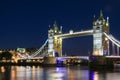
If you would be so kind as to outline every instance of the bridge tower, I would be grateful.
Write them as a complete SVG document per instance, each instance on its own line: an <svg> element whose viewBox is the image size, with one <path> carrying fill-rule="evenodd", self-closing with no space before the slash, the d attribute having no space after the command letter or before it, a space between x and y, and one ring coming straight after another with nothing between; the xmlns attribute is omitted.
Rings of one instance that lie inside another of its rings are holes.
<svg viewBox="0 0 120 80"><path fill-rule="evenodd" d="M62 38L55 37L55 35L63 34L62 33L62 26L60 30L58 27L56 21L55 21L53 25L53 28L50 28L48 31L48 54L49 54L54 57L57 56L62 56Z"/></svg>
<svg viewBox="0 0 120 80"><path fill-rule="evenodd" d="M102 33L104 32L108 34L109 34L109 19L107 16L107 20L104 19L102 11L100 11L100 15L98 19L94 19L96 18L94 16L93 27L93 55L100 56L106 55L109 54L109 42L107 38L108 37L104 37L106 36Z"/></svg>

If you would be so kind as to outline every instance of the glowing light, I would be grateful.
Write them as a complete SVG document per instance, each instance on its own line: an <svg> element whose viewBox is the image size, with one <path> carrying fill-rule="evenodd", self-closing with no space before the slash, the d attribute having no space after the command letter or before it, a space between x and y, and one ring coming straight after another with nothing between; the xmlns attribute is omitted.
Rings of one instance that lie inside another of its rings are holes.
<svg viewBox="0 0 120 80"><path fill-rule="evenodd" d="M59 39L61 43L62 39L62 38Z"/></svg>
<svg viewBox="0 0 120 80"><path fill-rule="evenodd" d="M105 38L105 41L109 40L107 39L109 38Z"/></svg>
<svg viewBox="0 0 120 80"><path fill-rule="evenodd" d="M56 33L57 33L56 29L55 32Z"/></svg>
<svg viewBox="0 0 120 80"><path fill-rule="evenodd" d="M1 72L5 72L5 68L2 66L1 68Z"/></svg>
<svg viewBox="0 0 120 80"><path fill-rule="evenodd" d="M106 22L106 26L109 26L108 22L107 24Z"/></svg>
<svg viewBox="0 0 120 80"><path fill-rule="evenodd" d="M57 39L56 35L55 37L54 37L56 41Z"/></svg>
<svg viewBox="0 0 120 80"><path fill-rule="evenodd" d="M52 71L50 71L50 73L48 77L47 76L48 80L63 80L64 76L65 76L66 68L60 67L56 67L56 69Z"/></svg>
<svg viewBox="0 0 120 80"><path fill-rule="evenodd" d="M97 72L95 72L94 75L94 80L99 80L99 77Z"/></svg>
<svg viewBox="0 0 120 80"><path fill-rule="evenodd" d="M98 55L99 52L96 50L94 51L94 55Z"/></svg>
<svg viewBox="0 0 120 80"><path fill-rule="evenodd" d="M17 51L21 53L25 53L25 48L17 48Z"/></svg>
<svg viewBox="0 0 120 80"><path fill-rule="evenodd" d="M70 29L69 34L73 34L73 30L71 30Z"/></svg>

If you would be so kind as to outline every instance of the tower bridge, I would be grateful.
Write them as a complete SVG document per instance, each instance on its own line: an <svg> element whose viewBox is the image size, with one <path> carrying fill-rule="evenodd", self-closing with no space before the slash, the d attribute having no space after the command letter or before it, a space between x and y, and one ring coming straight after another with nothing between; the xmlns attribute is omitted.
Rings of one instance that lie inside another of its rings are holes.
<svg viewBox="0 0 120 80"><path fill-rule="evenodd" d="M93 35L93 55L104 55L104 53L107 54L109 53L109 40L105 40L107 37L102 33L105 32L107 34L109 34L109 20L107 17L106 21L103 16L102 12L101 10L100 15L98 19L94 19L93 24L93 29L89 30L75 32L71 31L68 33L62 33L62 27L59 31L59 29L55 21L55 24L54 22L53 28L49 29L48 32L48 54L50 54L54 56L55 56L56 52L57 54L58 52L59 56L62 56L62 40L68 38L77 37L84 36Z"/></svg>
<svg viewBox="0 0 120 80"><path fill-rule="evenodd" d="M59 28L56 22L53 24L53 28L52 26L48 31L48 38L40 49L28 57L26 58L33 58L37 56L38 54L42 56L39 57L43 57L49 55L52 57L63 57L62 52L62 41L67 38L79 37L84 36L93 36L93 51L91 55L90 62L91 60L93 61L97 59L95 58L99 59L103 59L101 60L97 60L98 63L107 63L106 61L108 60L109 62L110 58L111 58L112 62L113 61L117 59L112 59L115 58L111 56L112 57L109 57L111 52L110 51L110 42L111 42L113 46L112 47L114 50L115 48L114 44L115 46L116 44L117 50L117 56L119 56L119 51L120 45L120 41L119 41L113 37L110 33L109 28L110 24L109 26L109 17L108 17L105 19L103 15L102 11L100 11L100 16L97 18L94 17L93 24L93 29L81 31L74 32L71 30L67 33L63 33L62 28L62 27ZM42 51L47 44L48 48L44 51ZM120 58L118 57L114 57L117 58L118 58L117 60L120 60ZM115 50L112 51L115 53ZM97 56L96 58L93 56Z"/></svg>
<svg viewBox="0 0 120 80"><path fill-rule="evenodd" d="M110 55L109 42L110 41L119 47L118 44L119 46L120 42L111 35L110 36L109 25L109 19L107 16L106 20L103 16L103 14L101 10L100 12L100 16L97 18L94 17L93 24L93 29L81 31L73 32L75 31L69 30L71 31L67 33L63 33L62 28L62 27L59 28L56 22L54 22L53 27L49 28L48 31L48 38L42 46L43 47L41 47L35 52L31 54L33 55L29 55L29 58L32 58L38 55L40 55L40 57L43 56L50 55L54 57L55 57L56 53L58 53L58 56L61 57L62 57L62 41L67 38L79 37L84 36L93 36L93 51L92 55L99 55L101 56L106 55ZM46 50L44 49L47 46L49 47ZM44 52L43 49L45 50Z"/></svg>

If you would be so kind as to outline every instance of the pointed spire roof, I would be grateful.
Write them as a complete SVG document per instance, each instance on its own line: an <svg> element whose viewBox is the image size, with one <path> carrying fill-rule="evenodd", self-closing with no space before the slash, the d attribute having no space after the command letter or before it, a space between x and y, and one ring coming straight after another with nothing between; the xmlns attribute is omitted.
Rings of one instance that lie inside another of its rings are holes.
<svg viewBox="0 0 120 80"><path fill-rule="evenodd" d="M58 22L54 21L53 27L57 27L57 23Z"/></svg>
<svg viewBox="0 0 120 80"><path fill-rule="evenodd" d="M102 10L100 10L100 14L99 19L102 20L104 19Z"/></svg>
<svg viewBox="0 0 120 80"><path fill-rule="evenodd" d="M109 22L109 17L107 17L107 22Z"/></svg>
<svg viewBox="0 0 120 80"><path fill-rule="evenodd" d="M58 28L57 23L55 20L53 25L54 29L54 32L57 33L58 32Z"/></svg>
<svg viewBox="0 0 120 80"><path fill-rule="evenodd" d="M95 14L93 17L93 25L95 25L96 19Z"/></svg>
<svg viewBox="0 0 120 80"><path fill-rule="evenodd" d="M109 26L109 17L107 17L106 26Z"/></svg>
<svg viewBox="0 0 120 80"><path fill-rule="evenodd" d="M54 24L57 24L56 20L55 19Z"/></svg>
<svg viewBox="0 0 120 80"><path fill-rule="evenodd" d="M103 17L103 14L101 9L100 12L100 17Z"/></svg>
<svg viewBox="0 0 120 80"><path fill-rule="evenodd" d="M94 14L93 18L93 22L96 21L96 16Z"/></svg>

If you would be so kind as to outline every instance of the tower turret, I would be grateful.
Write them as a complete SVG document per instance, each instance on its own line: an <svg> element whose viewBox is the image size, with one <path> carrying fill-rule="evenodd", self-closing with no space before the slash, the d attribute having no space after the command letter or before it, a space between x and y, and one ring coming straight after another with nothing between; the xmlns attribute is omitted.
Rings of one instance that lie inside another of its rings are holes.
<svg viewBox="0 0 120 80"><path fill-rule="evenodd" d="M102 10L100 10L100 14L99 18L100 20L104 20L104 18Z"/></svg>
<svg viewBox="0 0 120 80"><path fill-rule="evenodd" d="M93 19L93 24L95 27L96 23L96 18L94 14Z"/></svg>
<svg viewBox="0 0 120 80"><path fill-rule="evenodd" d="M57 34L59 30L58 31L58 27L56 21L55 21L53 25L54 29L54 33Z"/></svg>
<svg viewBox="0 0 120 80"><path fill-rule="evenodd" d="M48 54L52 55L53 57L57 56L55 55L58 54L58 56L62 56L62 38L59 38L54 35L57 35L62 34L62 27L59 29L57 25L56 20L53 25L53 28L50 28L48 32Z"/></svg>
<svg viewBox="0 0 120 80"><path fill-rule="evenodd" d="M60 33L61 35L62 31L62 26L60 26L59 34Z"/></svg>
<svg viewBox="0 0 120 80"><path fill-rule="evenodd" d="M109 17L107 17L106 26L109 26Z"/></svg>

